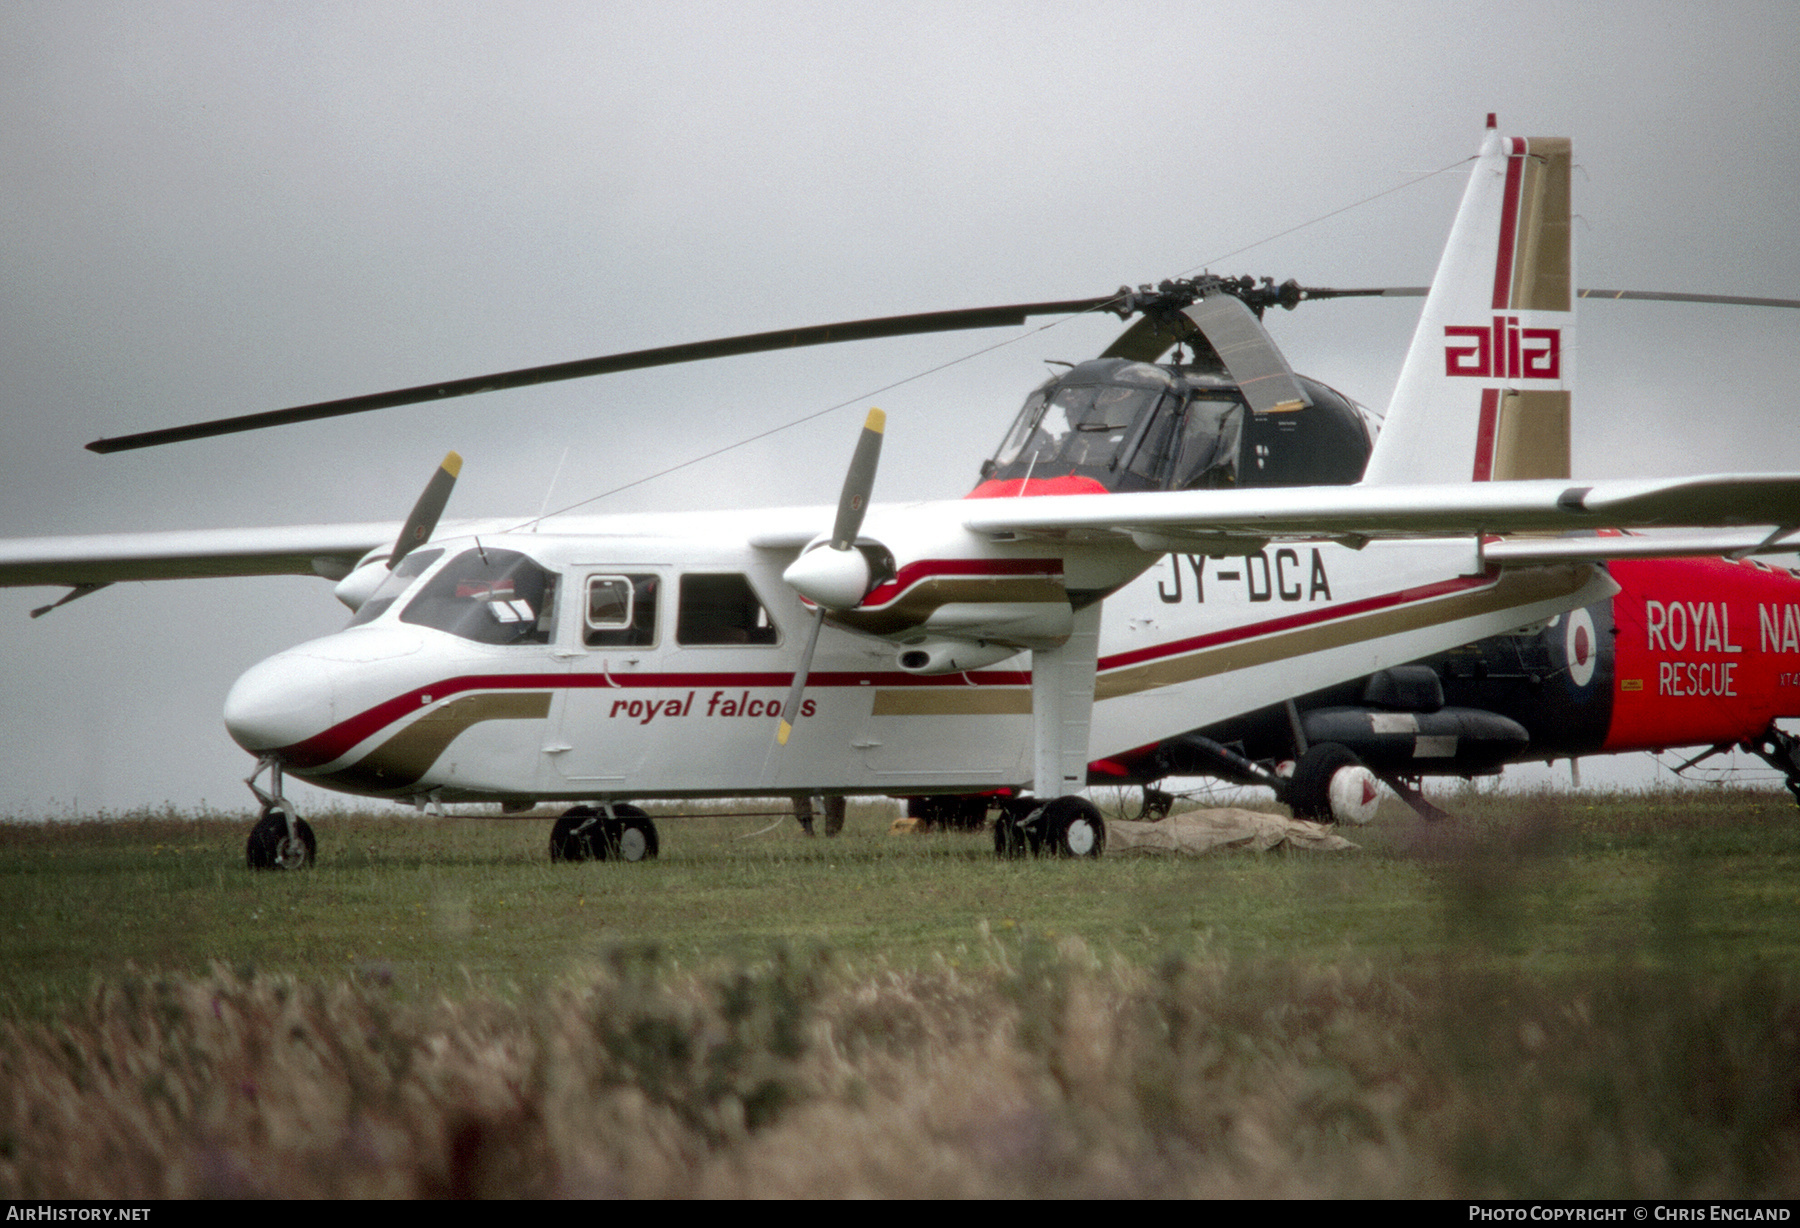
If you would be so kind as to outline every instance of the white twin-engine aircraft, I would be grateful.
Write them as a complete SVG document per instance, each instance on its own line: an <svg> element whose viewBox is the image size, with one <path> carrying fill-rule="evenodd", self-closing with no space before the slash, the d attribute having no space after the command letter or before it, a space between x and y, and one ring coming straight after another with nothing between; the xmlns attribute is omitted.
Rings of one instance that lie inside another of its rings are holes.
<svg viewBox="0 0 1800 1228"><path fill-rule="evenodd" d="M405 525L315 526L0 542L0 584L69 584L68 601L117 580L288 573L325 574L355 615L345 630L280 653L246 672L225 700L226 726L259 763L249 782L264 807L247 849L251 866L300 867L315 855L314 834L281 794L287 773L348 793L432 803L578 803L554 825L554 858L654 857L658 832L633 800L719 796L1009 793L995 826L997 851L1097 855L1106 841L1100 813L1082 797L1092 763L1285 698L1596 603L1616 588L1593 560L1660 547L1591 530L1673 525L1719 529L1701 549L1762 549L1800 523L1800 475L1577 483L1567 473L1573 327L1566 140L1500 138L1491 122L1364 481L1352 486L1274 486L1284 447L1333 448L1331 431L1371 429L1335 392L1292 372L1259 323L1262 308L1333 293L1208 277L1092 300L883 320L648 351L97 442L104 451L556 378L816 341L1013 322L1032 312L1104 309L1145 313L1109 351L1038 388L969 499L868 508L884 421L871 412L836 507L437 525L460 461L452 453ZM1207 601L1171 601L1185 578Z"/></svg>

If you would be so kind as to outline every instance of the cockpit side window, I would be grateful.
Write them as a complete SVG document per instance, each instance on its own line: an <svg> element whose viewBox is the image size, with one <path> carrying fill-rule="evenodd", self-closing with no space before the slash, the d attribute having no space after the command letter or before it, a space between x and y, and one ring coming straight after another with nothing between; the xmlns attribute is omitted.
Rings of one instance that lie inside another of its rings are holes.
<svg viewBox="0 0 1800 1228"><path fill-rule="evenodd" d="M653 647L657 638L657 614L660 578L654 574L590 576L588 580L584 633L584 642L591 647Z"/></svg>
<svg viewBox="0 0 1800 1228"><path fill-rule="evenodd" d="M779 642L778 631L745 575L735 573L723 574L686 574L681 577L677 626L677 643L683 646L716 645L773 645Z"/></svg>
<svg viewBox="0 0 1800 1228"><path fill-rule="evenodd" d="M1158 485L1169 464L1172 436L1177 422L1180 418L1181 403L1177 396L1165 396L1146 424L1131 454L1127 467L1128 472L1147 481L1152 488Z"/></svg>
<svg viewBox="0 0 1800 1228"><path fill-rule="evenodd" d="M1028 397L1019 415L994 459L994 468L1009 466L1018 459L1021 451L1036 429L1047 399L1051 383L1033 391Z"/></svg>
<svg viewBox="0 0 1800 1228"><path fill-rule="evenodd" d="M555 606L556 576L524 555L508 550L478 547L459 554L423 587L401 614L401 621L437 629L477 642L501 645L549 643L553 629Z"/></svg>
<svg viewBox="0 0 1800 1228"><path fill-rule="evenodd" d="M393 605L396 600L410 587L413 581L439 559L445 552L440 548L416 549L405 556L390 572L375 591L358 609L348 625L357 626L373 621Z"/></svg>

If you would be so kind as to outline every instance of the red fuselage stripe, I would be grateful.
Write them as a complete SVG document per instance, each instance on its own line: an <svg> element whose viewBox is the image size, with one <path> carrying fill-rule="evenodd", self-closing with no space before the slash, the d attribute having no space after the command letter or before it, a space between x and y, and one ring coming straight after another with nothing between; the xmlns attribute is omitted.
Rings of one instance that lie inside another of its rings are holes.
<svg viewBox="0 0 1800 1228"><path fill-rule="evenodd" d="M1295 614L1102 658L1099 662L1101 672L1200 650L1424 601L1493 584L1498 572L1491 570L1483 576L1461 577L1340 605Z"/></svg>
<svg viewBox="0 0 1800 1228"><path fill-rule="evenodd" d="M1061 558L995 560L987 559L926 559L904 565L892 580L885 581L869 592L858 608L864 610L878 608L892 602L913 586L926 580L944 577L972 577L1061 576L1064 572Z"/></svg>
<svg viewBox="0 0 1800 1228"><path fill-rule="evenodd" d="M378 704L311 737L276 751L290 768L303 769L325 765L345 755L363 741L410 714L457 695L476 690L529 690L725 688L786 688L792 685L793 673L777 671L635 673L513 673L459 676L422 686ZM1103 658L1097 664L1102 672L1434 598L1492 583L1492 573L1486 576L1463 577L1300 614L1295 614ZM809 676L808 689L871 687L936 687L968 685L1022 687L1031 685L1029 671L987 670L943 675L919 675L898 671L863 673L820 671Z"/></svg>

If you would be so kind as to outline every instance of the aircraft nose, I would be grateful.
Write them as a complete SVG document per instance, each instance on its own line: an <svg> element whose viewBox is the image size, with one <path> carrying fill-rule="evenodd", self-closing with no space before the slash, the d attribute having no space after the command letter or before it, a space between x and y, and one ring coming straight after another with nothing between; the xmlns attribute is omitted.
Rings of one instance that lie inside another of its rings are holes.
<svg viewBox="0 0 1800 1228"><path fill-rule="evenodd" d="M320 669L319 662L290 651L260 662L241 675L226 696L224 722L232 738L247 751L257 755L293 746L329 728L333 720L335 692L332 670Z"/></svg>

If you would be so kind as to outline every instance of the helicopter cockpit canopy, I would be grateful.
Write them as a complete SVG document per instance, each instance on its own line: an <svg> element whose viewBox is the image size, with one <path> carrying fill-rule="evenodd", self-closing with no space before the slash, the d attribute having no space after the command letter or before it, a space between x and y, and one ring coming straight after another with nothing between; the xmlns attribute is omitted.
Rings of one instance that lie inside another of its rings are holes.
<svg viewBox="0 0 1800 1228"><path fill-rule="evenodd" d="M1346 484L1359 480L1372 442L1361 415L1339 394L1313 380L1298 377L1311 403L1291 412L1252 414L1237 386L1215 369L1158 365L1114 357L1081 363L1033 390L995 457L984 468L984 477L1003 481L1073 476L1091 479L1108 491L1173 490L1309 484Z"/></svg>

